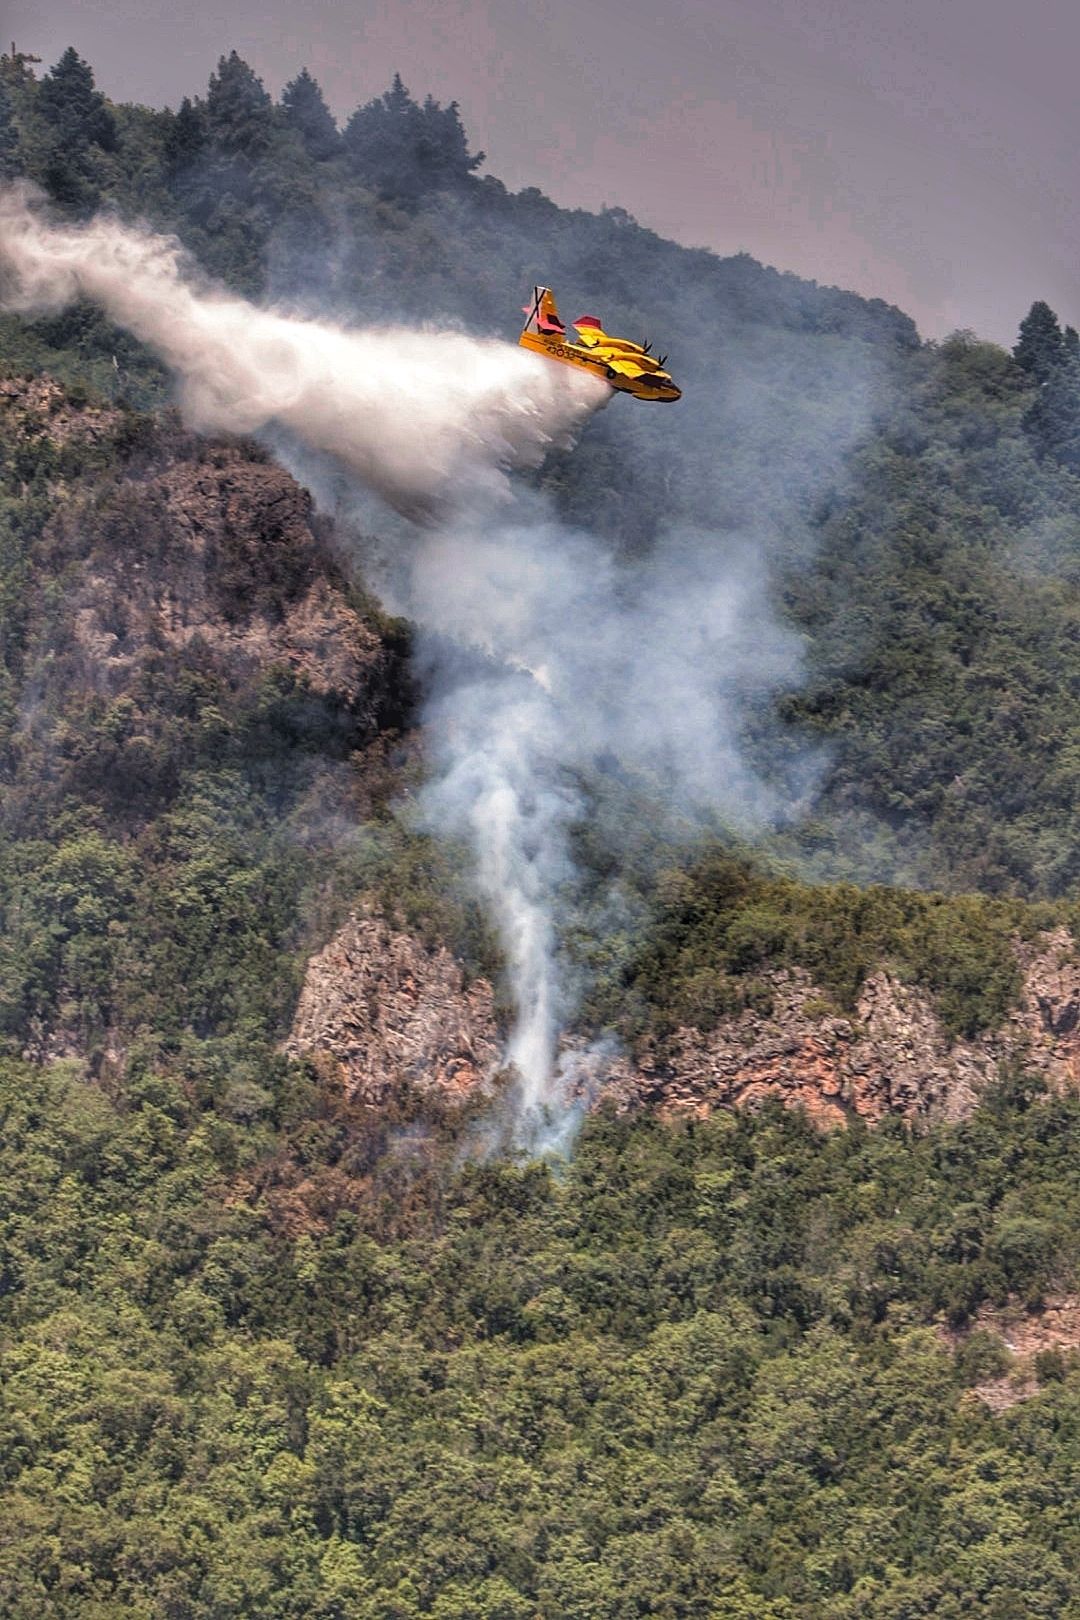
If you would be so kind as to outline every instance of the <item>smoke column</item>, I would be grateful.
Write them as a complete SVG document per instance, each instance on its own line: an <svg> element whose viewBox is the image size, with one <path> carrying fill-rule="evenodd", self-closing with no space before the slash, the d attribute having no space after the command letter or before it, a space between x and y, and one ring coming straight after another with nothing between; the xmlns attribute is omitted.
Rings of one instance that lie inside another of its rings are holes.
<svg viewBox="0 0 1080 1620"><path fill-rule="evenodd" d="M606 386L505 343L443 332L349 329L261 309L200 281L173 241L102 218L80 227L52 225L20 189L0 193L0 302L29 313L88 298L153 348L174 371L185 418L197 428L287 434L339 464L417 525L379 509L378 530L393 539L374 582L417 622L434 772L424 802L431 827L464 836L473 851L476 881L500 936L517 1013L506 1057L517 1072L515 1139L536 1150L558 1142L572 1113L557 1051L573 1002L560 956L560 936L575 878L568 834L586 810L583 785L601 753L656 781L659 797L681 814L705 809L747 832L772 820L782 803L746 760L740 737L747 710L799 675L799 643L772 613L760 550L674 525L644 560L620 564L601 540L555 521L546 502L509 482L506 471L536 463L610 396ZM807 786L795 779L789 799Z"/></svg>
<svg viewBox="0 0 1080 1620"><path fill-rule="evenodd" d="M463 834L477 851L477 879L503 942L518 1017L507 1054L519 1076L517 1135L529 1146L557 1143L575 1075L559 1076L558 1037L573 1009L560 954L559 922L572 898L575 879L567 833L589 811L584 785L604 755L653 785L674 820L708 811L745 835L759 830L785 811L816 777L815 761L804 754L781 796L748 765L740 735L748 706L800 674L800 643L771 613L764 564L752 548L719 548L713 535L672 531L644 560L620 564L591 536L560 525L534 495L518 494L513 513L502 512L496 525L461 521L428 535L409 572L407 607L421 629L432 632L427 680L435 777L425 796L431 826ZM446 645L487 655L456 668Z"/></svg>
<svg viewBox="0 0 1080 1620"><path fill-rule="evenodd" d="M35 209L26 187L0 189L0 298L6 308L32 314L57 310L79 299L89 300L155 351L175 375L184 418L197 430L255 433L277 422L312 447L331 454L391 504L412 517L438 511L446 500L475 500L505 490L505 469L535 465L609 396L604 383L550 363L512 344L449 332L383 328L361 330L275 313L201 282L177 241L99 218L84 226L60 226Z"/></svg>

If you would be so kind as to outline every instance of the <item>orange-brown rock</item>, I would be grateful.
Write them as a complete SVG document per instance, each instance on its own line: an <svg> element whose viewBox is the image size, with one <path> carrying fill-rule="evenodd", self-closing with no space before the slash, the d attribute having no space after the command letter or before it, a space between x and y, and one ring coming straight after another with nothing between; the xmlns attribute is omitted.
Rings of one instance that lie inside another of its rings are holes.
<svg viewBox="0 0 1080 1620"><path fill-rule="evenodd" d="M464 1100L485 1086L497 1068L500 1051L490 984L481 979L467 985L460 965L444 947L429 949L412 936L372 916L355 915L309 963L286 1051L296 1055L310 1055L336 1066L348 1096L376 1104L405 1084Z"/></svg>
<svg viewBox="0 0 1080 1620"><path fill-rule="evenodd" d="M646 1043L633 1060L620 1059L612 1066L603 1090L623 1107L650 1105L677 1112L703 1114L716 1107L753 1104L770 1095L805 1110L822 1125L835 1125L854 1115L873 1123L892 1113L907 1118L959 1119L971 1113L981 1093L1001 1075L1005 1066L1019 1060L1056 1090L1074 1088L1080 1079L1080 966L1073 939L1063 928L1015 946L1022 973L1021 998L1003 1026L971 1040L952 1040L943 1027L929 996L882 969L866 978L853 1017L823 1014L821 990L801 971L778 972L768 977L773 1009L767 1016L748 1010L707 1032L684 1027L662 1043Z"/></svg>
<svg viewBox="0 0 1080 1620"><path fill-rule="evenodd" d="M951 1040L927 995L882 969L866 979L853 1017L824 1012L821 989L797 969L767 976L773 1004L768 1016L748 1010L708 1031L684 1026L664 1041L644 1040L633 1054L581 1052L576 1062L579 1090L593 1101L612 1100L621 1111L645 1106L673 1114L704 1116L717 1107L753 1106L770 1097L804 1111L824 1128L859 1117L872 1125L891 1113L909 1119L957 1120L970 1114L983 1091L1017 1060L1055 1089L1075 1088L1079 1075L1080 969L1071 935L1059 930L1015 947L1023 974L1020 1001L1003 1026L972 1040ZM460 968L446 950L430 951L409 935L368 918L355 918L310 962L287 1050L333 1056L349 1094L376 1103L401 1081L465 1097L483 1085L499 1065L499 1042L489 986L481 981L467 988Z"/></svg>
<svg viewBox="0 0 1080 1620"><path fill-rule="evenodd" d="M1075 1352L1080 1349L1080 1296L1073 1294L1054 1294L1048 1296L1037 1309L1025 1309L1021 1302L1015 1299L1003 1306L982 1306L966 1328L955 1332L941 1326L940 1337L955 1351L977 1330L987 1331L997 1336L1012 1361L1004 1376L987 1379L973 1387L973 1394L995 1413L1000 1413L1038 1393L1040 1386L1036 1371L1036 1357L1047 1351Z"/></svg>
<svg viewBox="0 0 1080 1620"><path fill-rule="evenodd" d="M176 460L125 495L99 515L101 531L72 595L74 639L84 658L84 680L101 691L125 690L149 648L196 649L236 682L275 666L301 677L315 694L336 698L373 731L384 685L385 647L354 609L314 524L309 497L284 470L221 447L203 460ZM86 520L74 511L62 520L71 526Z"/></svg>
<svg viewBox="0 0 1080 1620"><path fill-rule="evenodd" d="M59 447L73 441L97 442L112 436L122 418L122 412L114 406L83 404L72 399L71 392L49 376L0 378L0 416L5 434L13 438L37 439L46 438Z"/></svg>

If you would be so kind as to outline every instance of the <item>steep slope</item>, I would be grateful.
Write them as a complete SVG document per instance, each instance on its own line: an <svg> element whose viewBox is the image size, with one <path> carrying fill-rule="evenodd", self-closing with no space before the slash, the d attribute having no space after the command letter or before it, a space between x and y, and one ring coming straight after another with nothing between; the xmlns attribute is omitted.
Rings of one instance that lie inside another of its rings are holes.
<svg viewBox="0 0 1080 1620"><path fill-rule="evenodd" d="M1080 1599L1075 1471L1080 1375L1070 1344L1080 1239L1076 1098L1038 1104L1014 1087L964 1126L820 1133L777 1109L664 1125L652 1115L589 1121L563 1177L536 1165L460 1163L461 1137L437 1145L408 1117L351 1116L339 1095L264 1070L268 1092L217 1097L145 1070L117 1097L57 1064L47 1069L0 1063L0 1185L3 1201L0 1607L10 1620L142 1615L148 1620L339 1620L344 1613L412 1620L649 1620L661 1606L679 1619L896 1620L897 1615L1069 1616ZM1008 1342L1044 1350L1011 1412L989 1386L1011 1370Z"/></svg>
<svg viewBox="0 0 1080 1620"><path fill-rule="evenodd" d="M2 889L4 941L0 959L3 1022L11 1040L36 1053L113 1051L143 1034L154 1041L251 1025L266 1034L278 1027L291 976L289 942L300 937L308 889L324 863L329 893L337 857L332 828L352 793L349 761L402 719L409 700L401 635L364 608L339 567L305 492L252 447L198 442L171 425L80 402L48 382L8 379L0 396L7 491L2 514L4 591Z"/></svg>
<svg viewBox="0 0 1080 1620"><path fill-rule="evenodd" d="M428 950L414 936L375 917L354 916L308 963L286 1050L295 1056L310 1057L331 1070L349 1098L376 1104L409 1089L422 1093L441 1091L451 1100L472 1101L490 1094L491 1083L500 1063L501 1049L490 984L481 979L467 986L460 965L444 947Z"/></svg>
<svg viewBox="0 0 1080 1620"><path fill-rule="evenodd" d="M822 1126L838 1126L855 1117L875 1125L891 1115L911 1121L964 1119L974 1111L982 1097L1019 1071L1061 1093L1080 1088L1080 959L1074 937L1061 929L1015 947L1020 976L1019 998L1004 1023L972 1038L955 1038L944 1026L930 996L879 967L862 982L851 1017L830 1009L828 996L801 970L767 971L761 981L770 1005L767 1013L750 1009L705 1031L685 1025L664 1038L643 1043L633 1062L624 1062L603 1079L604 1092L626 1106L656 1106L700 1115L723 1106L758 1106L769 1097L800 1108Z"/></svg>
<svg viewBox="0 0 1080 1620"><path fill-rule="evenodd" d="M826 741L824 791L808 824L791 830L785 846L820 876L1039 897L1068 895L1075 884L1077 570L1080 494L1075 446L1080 397L1075 358L1051 311L1038 304L1042 347L1058 350L1060 363L1037 372L1029 343L1013 357L968 335L925 346L901 311L765 268L744 254L728 259L666 243L615 208L597 215L559 209L534 188L512 196L493 176L477 178L457 109L414 101L401 85L338 134L310 79L301 93L319 135L286 97L278 107L236 55L223 59L206 93L178 114L104 105L87 66L68 59L56 82L81 84L89 123L61 163L54 126L57 91L13 59L3 73L15 141L7 166L44 184L67 215L84 216L100 203L177 233L203 266L231 286L352 321L441 320L512 337L520 295L539 273L621 329L663 342L687 391L679 409L662 416L610 409L594 422L579 453L551 458L540 480L563 518L589 528L621 555L647 555L660 537L687 535L711 554L748 546L767 561L780 613L805 635L807 681L778 696L794 752L809 732ZM81 305L27 326L0 318L0 342L18 363L91 380L108 397L160 403L169 387L158 363L90 308ZM753 717L744 743L783 775L768 717Z"/></svg>
<svg viewBox="0 0 1080 1620"><path fill-rule="evenodd" d="M803 1111L826 1129L857 1119L872 1125L892 1116L914 1123L968 1118L982 1099L1018 1073L1056 1093L1080 1090L1080 957L1074 936L1062 928L1012 944L1018 976L1016 998L1002 1023L962 1038L944 1026L932 993L897 976L895 968L876 966L862 979L850 1015L802 969L762 967L755 983L754 1004L702 1027L688 1024L631 1040L624 1054L609 1046L578 1055L579 1093L591 1106L705 1117L718 1108L759 1107L770 1098ZM312 1059L349 1099L375 1106L412 1089L471 1106L490 1098L499 1072L500 1046L490 987L483 979L466 986L460 968L443 948L433 953L414 938L370 916L353 917L309 963L285 1050ZM584 1038L571 1032L567 1052L579 1052Z"/></svg>
<svg viewBox="0 0 1080 1620"><path fill-rule="evenodd" d="M607 799L579 831L585 887L567 946L590 989L576 1044L602 1034L599 1099L563 1172L476 1156L503 1035L492 944L448 849L409 823L423 747L408 726L407 634L353 590L303 492L252 445L202 442L119 404L160 390L161 377L86 309L18 334L22 364L102 380L99 399L19 376L5 383L0 546L0 1456L0 1610L11 1620L656 1620L898 1620L898 1615L1059 1619L1080 1606L1075 1441L1080 1425L1075 1299L1080 1270L1077 921L1072 906L801 882L716 840L674 862L612 760L597 762ZM861 875L879 866L1001 890L1071 891L1072 681L1074 489L1024 427L1032 390L1007 357L976 344L913 352L903 318L742 264L671 253L617 215L589 221L455 180L416 192L332 149L304 168L281 115L235 61L220 68L210 105L172 116L115 108L116 147L40 145L77 210L101 195L162 210L231 277L259 286L275 231L319 261L318 204L331 197L356 226L346 273L384 309L447 281L449 302L488 309L538 240L568 275L586 243L604 280L664 270L688 326L710 307L739 330L709 434L687 451L611 413L581 461L550 465L546 481L563 509L634 549L700 505L720 546L756 513L790 612L808 629L812 698L786 708L836 739L827 818L803 840L825 868ZM826 489L801 477L845 418L836 396L861 345L891 380L864 460ZM222 82L236 125L261 140L229 151Z"/></svg>
<svg viewBox="0 0 1080 1620"><path fill-rule="evenodd" d="M141 1042L178 1051L188 1042L243 1037L328 1063L350 1095L372 1103L429 1088L469 1101L496 1079L502 1036L482 952L465 973L445 946L471 947L460 879L382 806L407 789L411 752L393 755L409 701L401 634L362 606L335 556L333 534L292 479L251 446L207 442L38 379L8 378L0 387L7 461L3 904L6 926L1 961L5 1029L14 1048L40 1058L80 1055L120 1076ZM695 1111L776 1094L821 1118L958 1115L1018 1061L1060 1087L1074 1081L1075 974L1070 934L1040 935L1050 916L983 904L867 896L760 878L718 855L712 865L646 882L639 901L654 918L596 988L578 1042L605 1026L629 1055L590 1074L597 1098Z"/></svg>

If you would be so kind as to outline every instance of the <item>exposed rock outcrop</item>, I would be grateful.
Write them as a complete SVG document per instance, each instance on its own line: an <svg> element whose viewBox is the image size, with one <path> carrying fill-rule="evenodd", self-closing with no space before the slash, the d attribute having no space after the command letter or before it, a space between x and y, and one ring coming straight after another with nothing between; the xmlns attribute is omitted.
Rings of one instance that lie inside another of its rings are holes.
<svg viewBox="0 0 1080 1620"><path fill-rule="evenodd" d="M490 985L482 979L466 985L461 967L444 947L428 950L412 936L373 917L356 916L310 961L286 1051L314 1056L335 1066L348 1096L376 1104L404 1084L465 1099L487 1084L498 1064L499 1044Z"/></svg>
<svg viewBox="0 0 1080 1620"><path fill-rule="evenodd" d="M581 1057L581 1090L624 1109L648 1107L703 1116L718 1107L752 1106L771 1096L804 1110L823 1127L838 1125L857 1115L872 1124L887 1116L952 1120L966 1117L1008 1064L1021 1063L1057 1090L1080 1083L1080 966L1070 934L1059 930L1015 947L1023 975L1020 1002L1002 1027L972 1040L951 1041L928 996L881 969L865 981L854 1017L823 1013L821 990L803 972L777 972L768 978L774 1006L767 1016L749 1010L709 1031L683 1027L664 1042L644 1042L633 1055ZM400 1080L465 1097L484 1084L498 1063L499 1046L489 985L481 982L466 989L460 969L446 951L429 952L410 936L369 919L354 919L310 962L288 1050L327 1055L337 1064L348 1093L375 1102Z"/></svg>
<svg viewBox="0 0 1080 1620"><path fill-rule="evenodd" d="M356 719L373 731L384 685L385 647L353 608L314 525L309 496L280 468L222 446L203 459L175 461L137 487L137 523L119 501L103 512L104 540L94 547L77 590L74 611L74 639L86 656L86 679L107 690L124 690L148 648L198 649L236 681L276 665L304 679L311 690L360 711Z"/></svg>
<svg viewBox="0 0 1080 1620"><path fill-rule="evenodd" d="M645 1046L633 1061L619 1060L604 1088L626 1108L646 1104L680 1112L707 1113L714 1107L752 1104L769 1095L804 1109L823 1126L837 1124L854 1115L874 1123L891 1113L907 1118L959 1119L970 1114L982 1092L1016 1061L1057 1089L1074 1088L1080 1080L1080 964L1072 937L1062 928L1015 947L1022 974L1021 998L1003 1026L971 1040L951 1041L927 994L880 969L865 980L853 1018L821 1013L822 991L799 971L776 973L767 978L774 1006L767 1017L749 1010L707 1032L683 1027L664 1043Z"/></svg>
<svg viewBox="0 0 1080 1620"><path fill-rule="evenodd" d="M46 438L58 447L76 441L95 443L111 438L122 418L122 412L114 406L92 405L73 399L70 391L49 376L0 378L0 409L5 433L13 438Z"/></svg>
<svg viewBox="0 0 1080 1620"><path fill-rule="evenodd" d="M392 703L389 686L401 677L382 635L358 612L324 524L314 515L310 495L251 444L205 441L165 422L151 426L113 406L82 403L50 378L0 378L0 426L10 445L47 443L69 455L58 464L54 511L43 536L38 578L64 580L62 620L50 615L39 680L108 697L130 694L162 655L179 654L239 692L273 669L294 677L316 698L328 700L347 720L357 743L370 742ZM116 476L105 470L115 456Z"/></svg>
<svg viewBox="0 0 1080 1620"><path fill-rule="evenodd" d="M48 379L0 378L0 470L16 496L25 477L19 545L6 562L4 824L9 837L41 840L4 892L4 965L22 1051L38 1062L71 1056L99 1076L122 1072L132 1035L165 1016L220 1030L235 1013L228 992L233 949L274 951L285 970L302 906L297 871L318 872L319 852L364 804L382 804L392 795L398 730L409 723L410 685L404 671L404 641L361 596L339 560L332 526L313 511L311 497L252 442L207 440L185 431L169 412L153 419L86 399ZM167 935L198 957L211 991L185 1003L184 985L160 984L144 959ZM64 890L63 917L48 885L53 849L90 828L95 850ZM252 876L250 913L222 872L245 864L247 829L253 832L249 872L263 868L264 918ZM180 871L194 871L190 910L164 899ZM281 819L281 857L259 840ZM38 905L47 943L38 954L20 942L37 936ZM184 813L199 804L199 833ZM286 895L271 888L282 869ZM305 852L290 863L290 839ZM82 968L91 935L93 967Z"/></svg>
<svg viewBox="0 0 1080 1620"><path fill-rule="evenodd" d="M125 780L143 781L154 738L169 719L153 698L164 666L191 679L192 703L259 716L283 673L304 699L296 722L306 738L314 725L326 726L343 754L369 747L376 761L381 727L396 725L403 687L395 651L358 609L306 492L251 445L202 441L167 424L146 430L120 409L80 402L49 379L0 379L0 421L11 442L49 440L58 450L56 501L35 560L38 642L26 648L24 727L31 731L40 712L53 715L54 734L44 740L80 792L95 771L122 799ZM749 1010L708 1030L686 1027L617 1058L593 1055L581 1061L582 1089L618 1105L697 1114L777 1096L829 1127L852 1117L961 1118L1009 1065L1020 1063L1058 1089L1080 1084L1080 965L1072 937L1060 930L1015 946L1023 985L1018 1004L1001 1027L971 1040L950 1040L929 996L881 967L865 980L852 1016L829 1012L820 988L798 970L764 974L773 1007L768 1015ZM466 981L454 958L372 918L358 917L311 960L288 1046L336 1066L348 1096L375 1103L402 1084L467 1098L492 1079L501 1051L490 986ZM115 700L115 757L84 759L64 735L64 710L87 696ZM102 473L123 441L122 478ZM52 1053L60 1036L45 1028L41 1051Z"/></svg>
<svg viewBox="0 0 1080 1620"><path fill-rule="evenodd" d="M1003 1306L982 1306L965 1329L953 1331L942 1325L939 1330L942 1340L954 1351L959 1350L975 1331L990 1332L998 1338L1011 1364L1002 1376L987 1378L974 1385L972 1393L995 1413L1000 1413L1037 1394L1040 1387L1037 1358L1049 1351L1073 1356L1080 1348L1080 1297L1074 1294L1053 1294L1046 1297L1037 1309L1025 1309L1020 1301L1015 1299Z"/></svg>

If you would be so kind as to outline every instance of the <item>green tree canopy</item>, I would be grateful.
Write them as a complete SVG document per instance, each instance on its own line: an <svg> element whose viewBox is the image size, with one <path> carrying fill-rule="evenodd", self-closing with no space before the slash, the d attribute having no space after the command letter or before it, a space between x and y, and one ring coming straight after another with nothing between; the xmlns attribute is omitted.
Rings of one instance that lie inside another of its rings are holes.
<svg viewBox="0 0 1080 1620"><path fill-rule="evenodd" d="M102 94L96 90L91 67L69 46L39 87L35 105L48 133L44 177L51 193L60 203L85 212L97 205L101 195L100 153L114 151L117 143L116 121Z"/></svg>
<svg viewBox="0 0 1080 1620"><path fill-rule="evenodd" d="M207 139L207 121L205 107L200 103L193 103L190 98L185 97L167 130L165 140L165 155L170 176L174 177L189 172L205 150Z"/></svg>
<svg viewBox="0 0 1080 1620"><path fill-rule="evenodd" d="M1050 370L1024 420L1025 429L1031 434L1040 455L1049 455L1073 472L1080 473L1080 359L1063 348L1061 361Z"/></svg>
<svg viewBox="0 0 1080 1620"><path fill-rule="evenodd" d="M310 156L316 159L326 159L335 155L341 147L341 137L319 86L305 66L300 74L286 85L282 95L282 106L287 127L295 131Z"/></svg>
<svg viewBox="0 0 1080 1620"><path fill-rule="evenodd" d="M1035 301L1020 326L1018 340L1013 350L1014 359L1040 383L1044 383L1065 356L1065 341L1057 315L1046 302Z"/></svg>
<svg viewBox="0 0 1080 1620"><path fill-rule="evenodd" d="M1024 425L1040 457L1051 456L1071 471L1080 473L1080 335L1071 327L1061 328L1057 315L1044 301L1035 302L1020 327L1014 358L1037 385L1038 393L1024 419Z"/></svg>
<svg viewBox="0 0 1080 1620"><path fill-rule="evenodd" d="M96 88L92 69L70 45L54 67L42 80L37 99L37 111L68 149L82 150L92 144L108 152L116 146L116 122L103 96Z"/></svg>
<svg viewBox="0 0 1080 1620"><path fill-rule="evenodd" d="M10 178L18 172L21 166L19 152L19 134L11 96L3 79L0 77L0 178Z"/></svg>
<svg viewBox="0 0 1080 1620"><path fill-rule="evenodd" d="M409 199L465 180L484 161L484 153L471 155L457 104L453 102L444 108L429 95L422 106L412 99L399 74L395 75L389 91L354 111L344 131L344 143L353 171L363 183L385 195Z"/></svg>
<svg viewBox="0 0 1080 1620"><path fill-rule="evenodd" d="M219 60L217 72L210 79L206 101L207 122L210 136L224 153L254 161L264 156L271 145L275 124L271 99L262 82L234 50Z"/></svg>

